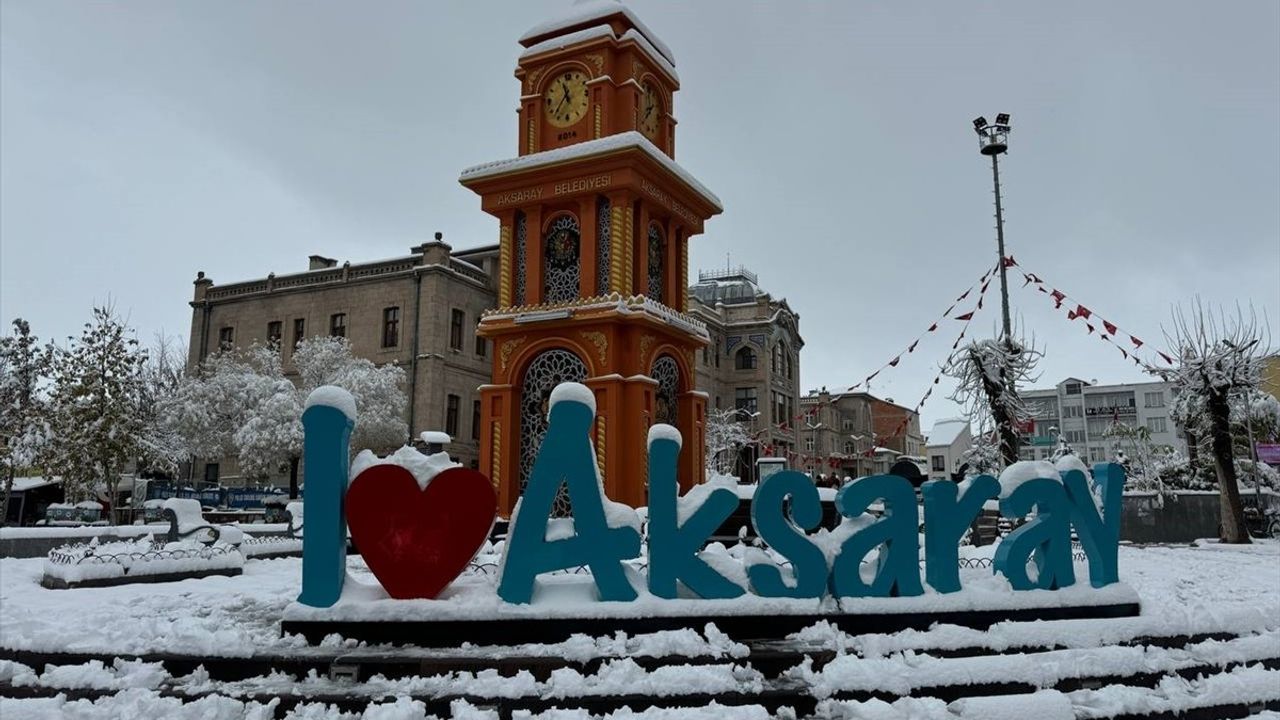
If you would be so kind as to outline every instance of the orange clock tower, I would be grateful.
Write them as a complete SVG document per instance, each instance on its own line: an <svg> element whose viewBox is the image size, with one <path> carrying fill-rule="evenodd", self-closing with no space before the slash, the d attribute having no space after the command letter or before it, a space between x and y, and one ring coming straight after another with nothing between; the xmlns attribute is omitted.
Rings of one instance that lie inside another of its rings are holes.
<svg viewBox="0 0 1280 720"><path fill-rule="evenodd" d="M717 198L675 162L673 98L679 84L671 51L626 7L615 0L592 0L574 5L566 16L534 27L519 40L524 47L515 74L521 85L518 130L519 156L464 170L459 181L481 197L481 209L499 219L500 257L498 307L484 315L478 331L494 343L492 383L482 388L481 467L496 485L502 512L508 515L521 494L546 430L547 396L559 382L582 382L594 392L598 412L592 438L607 496L636 507L647 503L647 429L654 423L674 424L685 438L678 462L679 483L685 489L703 480L706 397L695 390L694 352L708 342L704 325L685 314L689 240L722 208Z"/></svg>

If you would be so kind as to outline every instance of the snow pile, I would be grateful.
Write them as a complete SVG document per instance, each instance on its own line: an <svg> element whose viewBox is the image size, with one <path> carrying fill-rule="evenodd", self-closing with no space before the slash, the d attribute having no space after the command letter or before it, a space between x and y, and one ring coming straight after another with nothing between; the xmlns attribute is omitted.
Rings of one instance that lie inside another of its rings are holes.
<svg viewBox="0 0 1280 720"><path fill-rule="evenodd" d="M43 566L44 576L71 583L102 579L216 570L241 569L244 564L244 555L234 546L222 543L207 545L189 540L156 545L151 536L134 541L121 541L99 544L96 539L87 544L76 544L53 549L45 559Z"/></svg>
<svg viewBox="0 0 1280 720"><path fill-rule="evenodd" d="M650 427L647 439L647 446L650 447L658 440L669 440L675 442L678 448L682 446L682 437L678 429L668 424L658 423Z"/></svg>
<svg viewBox="0 0 1280 720"><path fill-rule="evenodd" d="M999 479L1001 499L1007 498L1021 485L1031 480L1039 478L1046 478L1061 482L1061 478L1054 464L1046 461L1020 461L1014 463L1001 472Z"/></svg>
<svg viewBox="0 0 1280 720"><path fill-rule="evenodd" d="M594 416L596 409L596 403L594 394L587 386L574 382L565 382L557 385L550 394L548 402L548 412L558 403L566 401L576 402L587 406Z"/></svg>
<svg viewBox="0 0 1280 720"><path fill-rule="evenodd" d="M326 385L317 388L308 395L304 407L304 411L314 406L332 407L340 411L350 420L354 423L357 417L356 401L350 392L340 387L333 385Z"/></svg>
<svg viewBox="0 0 1280 720"><path fill-rule="evenodd" d="M444 451L432 454L425 454L410 446L403 446L388 456L382 459L370 450L363 450L351 461L349 480L354 481L363 471L371 467L381 465L394 465L404 468L412 474L420 489L424 490L435 476L446 470L463 466L452 460L448 453Z"/></svg>

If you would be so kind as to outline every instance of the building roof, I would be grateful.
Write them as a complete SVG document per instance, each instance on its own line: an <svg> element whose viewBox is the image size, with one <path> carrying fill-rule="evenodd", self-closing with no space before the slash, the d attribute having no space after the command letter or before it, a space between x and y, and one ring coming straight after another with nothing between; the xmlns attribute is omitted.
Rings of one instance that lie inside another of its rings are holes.
<svg viewBox="0 0 1280 720"><path fill-rule="evenodd" d="M936 422L926 437L928 446L949 445L955 442L962 432L969 429L969 421L964 418L948 418Z"/></svg>
<svg viewBox="0 0 1280 720"><path fill-rule="evenodd" d="M651 44L661 58L674 66L675 60L672 51L633 11L618 0L575 0L571 7L559 14L533 26L519 38L519 42L526 47L530 47L557 34L579 30L606 23L615 16L620 16L636 30L641 37Z"/></svg>
<svg viewBox="0 0 1280 720"><path fill-rule="evenodd" d="M460 173L459 181L463 184L487 178L517 173L547 166L615 152L635 147L686 184L700 197L718 211L723 211L723 207L718 197L707 188L690 173L669 157L640 132L632 130L559 148L491 162L467 168Z"/></svg>
<svg viewBox="0 0 1280 720"><path fill-rule="evenodd" d="M718 271L700 271L698 283L690 287L690 291L699 302L712 307L717 303L732 304L742 304L755 302L757 298L766 294L759 286L757 275L743 267Z"/></svg>

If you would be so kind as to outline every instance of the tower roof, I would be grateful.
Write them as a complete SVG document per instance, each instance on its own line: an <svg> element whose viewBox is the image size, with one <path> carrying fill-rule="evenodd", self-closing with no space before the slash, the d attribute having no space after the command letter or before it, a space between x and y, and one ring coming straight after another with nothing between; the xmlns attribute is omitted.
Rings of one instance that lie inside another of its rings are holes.
<svg viewBox="0 0 1280 720"><path fill-rule="evenodd" d="M672 51L652 30L647 27L631 9L618 0L578 0L563 13L536 25L520 36L519 43L527 48L558 35L583 30L617 20L632 28L653 46L663 59L674 66L675 60Z"/></svg>

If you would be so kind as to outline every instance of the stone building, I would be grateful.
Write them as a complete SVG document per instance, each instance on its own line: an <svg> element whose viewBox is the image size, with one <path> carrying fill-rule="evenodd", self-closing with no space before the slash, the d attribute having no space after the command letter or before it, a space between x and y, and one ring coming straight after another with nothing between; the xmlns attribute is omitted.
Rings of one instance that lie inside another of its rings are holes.
<svg viewBox="0 0 1280 720"><path fill-rule="evenodd" d="M757 447L745 449L735 473L745 481L754 477L754 461L759 452L782 457L795 457L804 423L795 419L799 413L800 377L799 356L804 343L798 331L799 315L792 310L785 299L776 299L760 288L756 274L742 267L735 270L699 271L698 282L689 288L689 314L706 324L710 342L700 351L696 365L697 388L708 394L709 411L734 410L757 439Z"/></svg>
<svg viewBox="0 0 1280 720"><path fill-rule="evenodd" d="M796 465L810 472L852 477L887 473L896 461L904 456L919 461L923 454L924 440L921 434L918 413L865 392L831 392L823 388L801 397L801 408L805 415L800 429L804 445Z"/></svg>
<svg viewBox="0 0 1280 720"><path fill-rule="evenodd" d="M482 247L455 253L438 232L435 240L410 249L411 255L357 264L311 255L308 271L218 285L201 273L195 282L188 366L193 368L218 349L250 347L254 343L279 345L286 374L297 378L292 362L293 347L302 339L318 335L338 335L348 337L355 355L380 364L398 364L407 373L407 420L412 438L426 430L444 430L454 439L448 452L466 466L476 466L479 455L479 387L490 380L491 345L475 333L482 312L495 305L497 246ZM195 478L232 485L242 483L232 458L196 463Z"/></svg>

